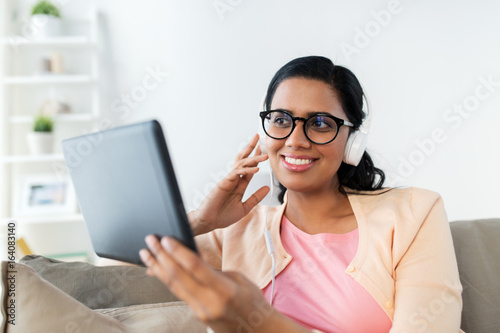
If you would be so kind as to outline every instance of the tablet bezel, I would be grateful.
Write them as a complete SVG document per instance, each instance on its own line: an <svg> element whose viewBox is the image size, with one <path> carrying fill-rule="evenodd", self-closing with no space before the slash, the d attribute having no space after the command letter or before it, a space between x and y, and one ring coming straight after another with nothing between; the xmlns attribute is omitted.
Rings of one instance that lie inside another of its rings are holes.
<svg viewBox="0 0 500 333"><path fill-rule="evenodd" d="M143 238L150 233L159 236L170 236L178 240L196 253L197 249L185 210L165 138L160 123L154 120L118 127L104 131L67 139L62 142L63 152L73 183L94 250L98 256L139 265L143 265L138 253L141 248L147 248ZM137 209L148 207L142 213L149 217L149 221L137 221L131 217L140 216ZM129 193L135 189L139 193Z"/></svg>

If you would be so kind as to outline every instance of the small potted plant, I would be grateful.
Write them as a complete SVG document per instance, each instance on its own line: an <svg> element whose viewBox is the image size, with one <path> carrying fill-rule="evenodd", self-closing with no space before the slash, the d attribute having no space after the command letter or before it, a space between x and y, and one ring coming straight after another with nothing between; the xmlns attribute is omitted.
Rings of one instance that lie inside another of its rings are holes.
<svg viewBox="0 0 500 333"><path fill-rule="evenodd" d="M31 13L31 25L33 32L33 36L41 39L42 38L57 36L59 36L61 31L61 21L59 9L55 5L48 1L43 0L36 3L33 7Z"/></svg>
<svg viewBox="0 0 500 333"><path fill-rule="evenodd" d="M53 119L45 115L41 114L37 116L36 115L35 119L32 132L29 132L27 137L29 148L32 154L47 154L52 153L53 143L53 128L54 124Z"/></svg>

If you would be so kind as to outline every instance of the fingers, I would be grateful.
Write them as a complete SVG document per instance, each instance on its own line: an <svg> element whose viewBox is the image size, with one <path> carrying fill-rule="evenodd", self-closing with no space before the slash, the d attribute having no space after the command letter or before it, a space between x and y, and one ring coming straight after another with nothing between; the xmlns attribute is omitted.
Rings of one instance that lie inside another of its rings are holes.
<svg viewBox="0 0 500 333"><path fill-rule="evenodd" d="M234 331L238 324L238 318L245 317L255 309L255 301L267 304L259 288L241 274L236 272L215 272L192 251L174 239L167 237L162 238L161 243L153 236L147 236L146 241L150 251L144 249L140 251L141 257L148 268L148 273L157 277L168 286L174 294L188 304L199 319L213 327L219 326L226 330Z"/></svg>
<svg viewBox="0 0 500 333"><path fill-rule="evenodd" d="M238 154L233 165L233 171L237 170L236 171L236 175L237 173L243 181L240 181L235 174L230 174L228 179L232 182L238 180L237 184L238 184L237 192L245 191L246 187L251 180L255 172L248 173L243 175L238 169L246 167L248 168L255 167L260 163L268 159L268 154L262 154L261 147L257 143L259 139L259 135L257 133L252 139L248 145ZM231 190L236 186L236 183L231 183ZM254 156L250 157L249 156L255 148L255 152Z"/></svg>
<svg viewBox="0 0 500 333"><path fill-rule="evenodd" d="M148 274L155 276L161 280L175 295L190 305L196 313L199 318L211 318L211 313L210 306L218 296L227 291L228 287L232 285L230 280L222 274L215 271L192 251L174 239L167 237L163 237L160 243L156 237L150 235L145 238L150 251L144 249L140 251L141 258L148 268Z"/></svg>
<svg viewBox="0 0 500 333"><path fill-rule="evenodd" d="M248 145L245 146L243 150L238 153L236 157L236 160L239 160L248 157L255 148L259 139L259 135L257 134L255 134L253 138L251 140Z"/></svg>
<svg viewBox="0 0 500 333"><path fill-rule="evenodd" d="M263 186L258 190L249 198L243 203L244 208L245 212L245 216L252 209L260 202L264 199L267 194L269 193L270 189L268 186Z"/></svg>
<svg viewBox="0 0 500 333"><path fill-rule="evenodd" d="M161 244L164 249L168 249L169 253L184 271L190 272L193 277L201 283L199 284L214 286L219 285L220 276L194 252L173 238L167 237L162 237Z"/></svg>
<svg viewBox="0 0 500 333"><path fill-rule="evenodd" d="M233 169L235 169L245 167L255 167L259 165L259 163L266 161L268 158L268 154L263 154L265 155L260 155L246 158L235 163L234 164Z"/></svg>
<svg viewBox="0 0 500 333"><path fill-rule="evenodd" d="M240 163L247 160L250 162L244 162L249 164L253 166L267 159L267 154L262 154L262 150L260 146L260 142L257 146L257 144L260 135L256 134L245 148L239 153L237 155L234 163L235 167L237 166L248 165ZM250 159L249 157L251 153L255 148L255 154Z"/></svg>
<svg viewBox="0 0 500 333"><path fill-rule="evenodd" d="M260 145L260 141L255 151L255 156L261 155L262 153L261 147Z"/></svg>
<svg viewBox="0 0 500 333"><path fill-rule="evenodd" d="M218 185L223 190L228 192L233 191L240 182L242 178L248 175L251 176L259 171L259 167L243 167L241 168L233 169L225 178L220 181Z"/></svg>
<svg viewBox="0 0 500 333"><path fill-rule="evenodd" d="M196 304L198 299L195 296L202 290L202 285L182 268L172 257L160 244L156 237L150 235L146 237L146 242L148 245L149 251L144 249L140 251L140 256L144 263L148 268L148 273L157 277L178 297L186 301L186 302Z"/></svg>
<svg viewBox="0 0 500 333"><path fill-rule="evenodd" d="M258 163L260 163L268 159L268 155L266 154L262 154L264 155L259 155L253 158L248 158L242 161L245 161L243 165L248 164L253 166L253 163L257 163L254 165L258 165ZM254 174L248 174L242 177L246 180L247 184L250 182Z"/></svg>
<svg viewBox="0 0 500 333"><path fill-rule="evenodd" d="M171 273L173 269L161 265L155 257L147 249L142 249L139 253L142 260L147 267L148 267L147 274L156 277L166 285L171 292L191 306L196 315L201 318L206 317L207 309L199 301L196 297L197 293L193 289L198 290L197 286L187 279L181 279L178 274L175 276L167 276L173 274L166 274L170 271ZM187 291L186 284L191 285Z"/></svg>
<svg viewBox="0 0 500 333"><path fill-rule="evenodd" d="M250 168L255 167L260 163L268 159L268 155L266 154L262 154L255 156L246 158L242 160L235 162L234 167L235 170L241 168ZM249 183L255 173L254 172L243 175L244 180L245 178L247 184Z"/></svg>

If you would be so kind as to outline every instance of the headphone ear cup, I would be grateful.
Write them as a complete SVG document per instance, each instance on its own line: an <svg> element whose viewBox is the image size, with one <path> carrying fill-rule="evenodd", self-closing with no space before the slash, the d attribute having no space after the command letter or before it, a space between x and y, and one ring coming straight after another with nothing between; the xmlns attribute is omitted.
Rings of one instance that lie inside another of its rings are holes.
<svg viewBox="0 0 500 333"><path fill-rule="evenodd" d="M367 143L367 134L360 131L355 131L350 134L346 144L344 154L343 161L347 164L351 165L356 166L358 165L366 149Z"/></svg>

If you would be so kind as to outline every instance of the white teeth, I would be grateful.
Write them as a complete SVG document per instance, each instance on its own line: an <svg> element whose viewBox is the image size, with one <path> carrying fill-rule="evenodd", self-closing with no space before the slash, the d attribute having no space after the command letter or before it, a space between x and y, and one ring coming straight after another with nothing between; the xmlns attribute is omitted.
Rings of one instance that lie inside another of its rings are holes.
<svg viewBox="0 0 500 333"><path fill-rule="evenodd" d="M284 157L285 161L291 164L297 165L301 165L308 164L312 163L314 161L311 159L296 159L288 157Z"/></svg>

